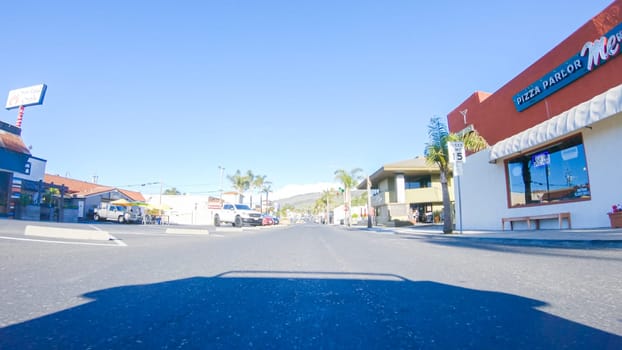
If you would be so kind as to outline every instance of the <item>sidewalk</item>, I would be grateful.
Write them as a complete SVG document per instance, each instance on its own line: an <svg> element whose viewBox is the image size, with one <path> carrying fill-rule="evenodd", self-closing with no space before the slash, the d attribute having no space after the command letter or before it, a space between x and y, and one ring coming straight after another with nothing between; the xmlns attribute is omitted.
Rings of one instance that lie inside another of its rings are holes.
<svg viewBox="0 0 622 350"><path fill-rule="evenodd" d="M442 229L442 225L436 225L423 224L414 226L395 227L377 226L370 228L363 226L352 226L351 229L365 230L398 234L402 234L415 235L425 237L442 237L456 239L468 239L491 240L499 241L503 240L512 241L520 240L529 241L543 241L592 242L596 241L603 242L622 242L622 229L600 228L592 229L532 230L508 230L504 231L498 230L463 230L461 234L459 230L454 230L452 234L443 234Z"/></svg>

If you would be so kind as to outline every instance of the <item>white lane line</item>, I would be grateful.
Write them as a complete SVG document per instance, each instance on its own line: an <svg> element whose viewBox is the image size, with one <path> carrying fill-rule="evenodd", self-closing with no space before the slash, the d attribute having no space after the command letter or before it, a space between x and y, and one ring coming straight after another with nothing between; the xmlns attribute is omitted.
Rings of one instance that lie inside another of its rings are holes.
<svg viewBox="0 0 622 350"><path fill-rule="evenodd" d="M117 245L123 247L127 247L127 244L125 243L121 240L111 235L110 234L111 239L110 240L114 242Z"/></svg>
<svg viewBox="0 0 622 350"><path fill-rule="evenodd" d="M113 241L116 245L124 247L127 247L127 244L126 244L121 240L117 238L109 233L108 233L110 238L109 240ZM92 225L90 225L88 226L98 231L104 231L99 228L99 227Z"/></svg>
<svg viewBox="0 0 622 350"><path fill-rule="evenodd" d="M0 236L0 239L12 240L23 241L37 242L48 243L64 244L71 245L82 245L101 246L114 247L115 245L100 243L77 242L59 241L48 240L40 239L34 239L20 238L14 237Z"/></svg>

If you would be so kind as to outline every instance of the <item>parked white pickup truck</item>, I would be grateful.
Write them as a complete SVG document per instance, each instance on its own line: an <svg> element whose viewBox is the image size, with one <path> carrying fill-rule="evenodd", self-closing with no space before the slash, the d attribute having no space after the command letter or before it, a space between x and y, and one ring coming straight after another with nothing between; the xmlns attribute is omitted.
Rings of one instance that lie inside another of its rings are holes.
<svg viewBox="0 0 622 350"><path fill-rule="evenodd" d="M214 226L219 226L223 223L229 223L236 227L241 227L245 224L256 226L261 225L262 222L261 213L251 209L247 204L240 204L224 203L221 209L214 214Z"/></svg>
<svg viewBox="0 0 622 350"><path fill-rule="evenodd" d="M142 222L142 215L141 211L139 207L128 207L106 203L100 203L100 206L94 209L94 215L93 217L95 221L105 220L114 221L121 223L138 223Z"/></svg>

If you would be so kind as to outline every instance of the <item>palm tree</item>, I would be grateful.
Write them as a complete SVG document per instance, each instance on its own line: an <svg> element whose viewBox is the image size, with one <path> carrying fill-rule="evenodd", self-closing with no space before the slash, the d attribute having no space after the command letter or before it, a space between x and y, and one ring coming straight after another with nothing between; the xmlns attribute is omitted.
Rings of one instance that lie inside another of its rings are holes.
<svg viewBox="0 0 622 350"><path fill-rule="evenodd" d="M322 192L321 197L316 200L316 208L318 208L318 213L323 212L325 215L325 223L328 224L330 223L330 203L336 203L335 199L334 197L338 194L332 189L327 189Z"/></svg>
<svg viewBox="0 0 622 350"><path fill-rule="evenodd" d="M247 170L246 175L246 182L247 182L245 190L247 191L249 190L251 191L250 196L249 205L252 209L253 207L253 192L254 188L255 176L251 170Z"/></svg>
<svg viewBox="0 0 622 350"><path fill-rule="evenodd" d="M243 193L249 189L250 185L250 181L248 177L248 173L251 173L248 170L247 176L242 175L239 168L234 175L227 175L227 177L232 183L233 188L238 192L239 196L239 202L242 203L243 199Z"/></svg>
<svg viewBox="0 0 622 350"><path fill-rule="evenodd" d="M260 207L263 208L263 200L262 195L264 191L265 193L264 186L270 184L270 182L266 180L267 176L265 175L256 175L252 177L251 182L251 186L252 190L251 195L251 200L252 198L252 192L259 190L260 192ZM249 170L248 173L249 175L253 175L252 174Z"/></svg>
<svg viewBox="0 0 622 350"><path fill-rule="evenodd" d="M266 193L266 201L267 205L269 203L268 198L270 192L272 192L271 183L270 181L265 181L265 179L261 187L261 193ZM266 213L268 213L268 208L269 210L268 206L266 209ZM263 200L262 197L261 199Z"/></svg>
<svg viewBox="0 0 622 350"><path fill-rule="evenodd" d="M359 168L356 168L348 172L342 169L340 169L335 171L335 178L343 184L345 193L346 216L345 217L347 226L350 226L350 219L351 197L351 188L354 188L357 184L363 178L360 174L363 170Z"/></svg>
<svg viewBox="0 0 622 350"><path fill-rule="evenodd" d="M167 189L162 193L165 195L181 195L182 193L174 187Z"/></svg>
<svg viewBox="0 0 622 350"><path fill-rule="evenodd" d="M448 186L448 178L450 175L448 148L447 142L463 141L465 150L475 152L482 150L488 146L487 141L475 131L462 134L449 133L445 124L441 122L440 117L433 117L430 121L428 128L429 141L426 145L424 153L427 163L432 165L436 164L439 168L442 191L444 224L443 222L443 232L447 234L452 233L453 229L453 219L452 219Z"/></svg>

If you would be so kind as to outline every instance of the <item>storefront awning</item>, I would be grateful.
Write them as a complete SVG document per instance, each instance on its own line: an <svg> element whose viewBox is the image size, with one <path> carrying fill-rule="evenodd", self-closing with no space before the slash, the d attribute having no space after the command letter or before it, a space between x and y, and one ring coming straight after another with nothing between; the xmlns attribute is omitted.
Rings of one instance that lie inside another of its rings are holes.
<svg viewBox="0 0 622 350"><path fill-rule="evenodd" d="M575 131L616 114L622 112L622 85L619 85L579 105L535 126L496 143L491 149L490 158L490 162L494 162L499 159L512 155L549 142L558 138L562 137Z"/></svg>

